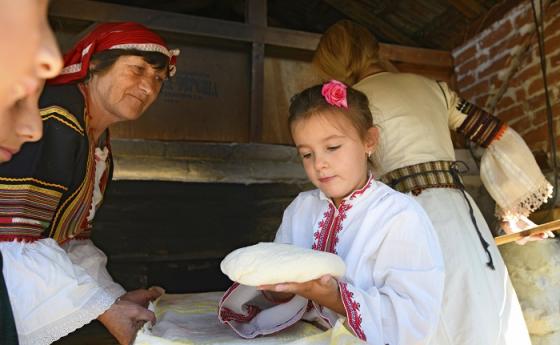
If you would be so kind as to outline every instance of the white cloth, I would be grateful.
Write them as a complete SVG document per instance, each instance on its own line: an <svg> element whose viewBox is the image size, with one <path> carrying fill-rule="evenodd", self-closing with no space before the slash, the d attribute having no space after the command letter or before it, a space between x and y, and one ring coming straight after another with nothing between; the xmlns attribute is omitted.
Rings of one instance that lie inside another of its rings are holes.
<svg viewBox="0 0 560 345"><path fill-rule="evenodd" d="M438 235L446 266L444 300L441 318L437 333L430 345L479 345L483 344L502 345L510 344L529 345L530 341L521 309L504 264L487 225L474 201L469 196L477 223L483 237L490 245L490 250L496 269L492 270L486 266L487 256L483 249L469 215L467 203L459 190L447 188L426 189L419 195L414 197L423 207L432 221ZM378 176L400 167L436 160L455 160L450 131L459 127L466 117L454 108L460 99L443 84L412 74L384 72L367 77L353 86L368 96L375 123L380 126L380 144L376 152ZM495 164L486 164L481 169L496 171L501 160L495 158ZM535 163L526 157L522 166ZM500 178L512 179L517 177L503 174ZM503 183L495 188L508 186ZM508 140L506 135L500 140ZM506 196L508 191L501 190ZM497 151L492 155L501 155Z"/></svg>
<svg viewBox="0 0 560 345"><path fill-rule="evenodd" d="M31 243L15 242L0 242L0 247L4 260L3 271L18 333L20 345L47 345L83 326L96 318L111 306L118 297L124 293L124 289L112 281L105 269L106 256L88 240L73 240L61 247L53 239L42 239Z"/></svg>
<svg viewBox="0 0 560 345"><path fill-rule="evenodd" d="M284 212L283 220L276 237L276 242L293 244L307 248L322 248L321 242L328 237L333 241L335 252L345 261L347 268L346 274L339 282L341 295L346 311L347 323L356 336L372 344L384 344L401 345L427 344L438 323L443 291L443 261L436 234L427 216L420 206L410 198L370 178L367 186L346 197L338 210L319 190L301 193ZM226 293L220 305L220 319L228 324L242 336L250 338L258 335L274 333L291 325L302 318L319 322L328 327L332 327L340 316L332 311L316 305L308 309L308 300L298 296L284 304L272 305L263 300L260 292L251 287L235 284ZM249 323L226 319L232 312L241 315L246 314L246 301L262 309Z"/></svg>
<svg viewBox="0 0 560 345"><path fill-rule="evenodd" d="M290 344L294 341L323 333L322 330L307 322L299 322L288 330L270 337L263 337L256 340L249 340L241 338L227 326L220 323L216 317L216 306L224 292L209 292L205 293L177 294L165 294L153 303L153 310L157 317L157 321L154 326L145 325L136 338L134 345L166 345L193 344L216 345L237 345L248 344L271 345Z"/></svg>
<svg viewBox="0 0 560 345"><path fill-rule="evenodd" d="M106 269L107 257L89 240L71 240L60 246L53 239L42 239L31 243L17 242L0 242L0 250L4 258L3 271L18 333L20 345L47 345L83 326L99 316L109 308L117 298L126 292L121 286L113 281ZM93 220L97 206L101 201L100 180L106 168L107 148L102 149L96 148L96 168L93 198L88 221Z"/></svg>

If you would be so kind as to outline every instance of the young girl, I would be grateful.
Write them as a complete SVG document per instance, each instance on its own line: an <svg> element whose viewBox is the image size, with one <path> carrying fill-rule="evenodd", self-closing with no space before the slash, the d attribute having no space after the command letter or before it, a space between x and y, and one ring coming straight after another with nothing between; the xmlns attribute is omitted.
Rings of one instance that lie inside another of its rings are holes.
<svg viewBox="0 0 560 345"><path fill-rule="evenodd" d="M219 319L234 329L242 337L251 338L276 332L286 328L301 319L318 322L321 326L332 327L339 317L345 317L349 328L358 338L373 344L427 344L438 323L442 297L444 276L442 255L436 235L427 216L418 204L408 197L391 189L373 178L368 169L368 160L376 146L378 130L373 124L366 95L335 81L308 88L294 97L291 102L289 122L291 133L309 179L319 189L301 193L286 209L275 241L335 253L345 261L347 268L345 276L338 281L329 275L304 283L286 283L255 288L235 283L225 294L219 306Z"/></svg>

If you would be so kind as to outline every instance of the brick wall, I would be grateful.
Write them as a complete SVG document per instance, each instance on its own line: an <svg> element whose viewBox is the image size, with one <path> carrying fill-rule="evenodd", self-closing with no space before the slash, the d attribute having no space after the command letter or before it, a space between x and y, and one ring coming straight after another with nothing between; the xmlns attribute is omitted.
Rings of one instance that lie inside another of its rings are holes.
<svg viewBox="0 0 560 345"><path fill-rule="evenodd" d="M461 96L490 111L503 120L522 135L533 151L549 151L546 118L545 100L537 39L530 1L524 1L491 26L452 51L456 76L456 88ZM545 1L545 46L549 91L555 122L557 137L560 135L560 2L556 1L552 3Z"/></svg>

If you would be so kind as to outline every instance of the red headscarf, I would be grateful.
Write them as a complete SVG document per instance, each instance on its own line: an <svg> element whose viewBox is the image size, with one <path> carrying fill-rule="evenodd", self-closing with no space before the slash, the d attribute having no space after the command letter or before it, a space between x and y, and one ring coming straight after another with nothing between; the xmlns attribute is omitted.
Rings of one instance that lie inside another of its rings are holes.
<svg viewBox="0 0 560 345"><path fill-rule="evenodd" d="M179 50L170 50L163 39L158 35L144 26L140 24L132 22L122 22L118 23L105 23L97 25L87 36L82 39L68 52L64 56L64 67L61 73L56 77L48 81L49 84L66 84L82 80L86 77L89 67L91 57L96 53L111 49L132 49L151 52L159 52L169 57L169 70L170 76L174 76L176 69L176 56L179 55Z"/></svg>

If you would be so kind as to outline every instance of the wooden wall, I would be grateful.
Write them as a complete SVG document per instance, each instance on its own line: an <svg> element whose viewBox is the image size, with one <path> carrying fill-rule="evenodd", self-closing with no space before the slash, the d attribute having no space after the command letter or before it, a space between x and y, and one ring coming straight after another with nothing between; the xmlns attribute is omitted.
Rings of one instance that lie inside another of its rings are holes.
<svg viewBox="0 0 560 345"><path fill-rule="evenodd" d="M94 22L133 20L144 24L161 33L173 47L178 47L183 51L178 60L178 72L176 77L165 86L159 99L139 121L116 125L113 129L113 136L119 138L190 141L226 142L251 142L277 144L290 144L286 123L288 103L291 96L302 89L318 82L309 63L321 35L269 27L266 21L266 0L246 0L246 23L231 22L85 0L58 0L52 4L49 14L59 37L63 42L63 48L69 47L76 36L83 35ZM439 80L452 81L452 61L450 52L381 44L381 54L395 65L400 71L419 73Z"/></svg>

